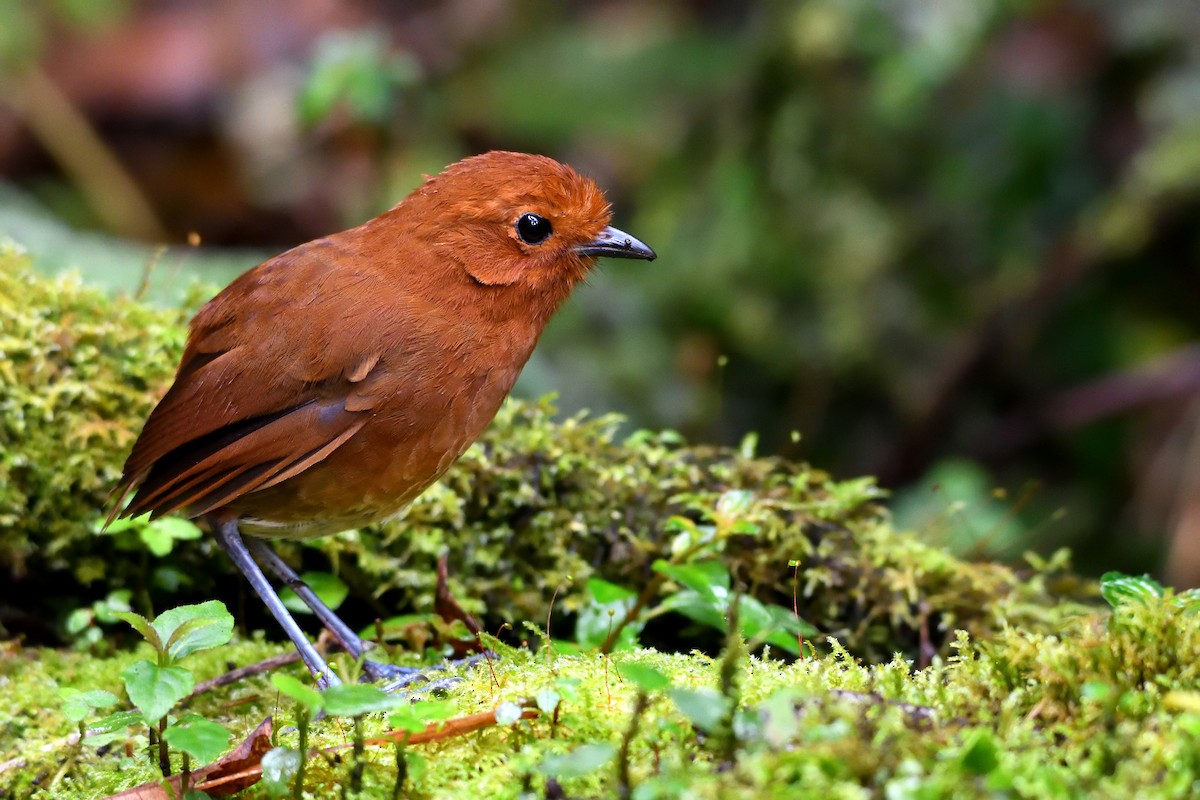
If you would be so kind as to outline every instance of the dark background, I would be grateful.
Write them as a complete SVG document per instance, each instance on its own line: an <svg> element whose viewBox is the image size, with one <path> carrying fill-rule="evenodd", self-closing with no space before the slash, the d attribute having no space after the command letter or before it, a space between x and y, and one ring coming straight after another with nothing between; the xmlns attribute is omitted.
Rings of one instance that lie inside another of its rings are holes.
<svg viewBox="0 0 1200 800"><path fill-rule="evenodd" d="M27 244L44 270L78 267L90 281L132 291L138 278L114 265L155 266L152 297L171 298L194 276L220 284L262 256L360 221L397 202L428 173L464 156L495 147L546 153L598 178L616 206L615 222L657 248L656 263L606 263L554 322L517 390L525 395L558 390L562 409L620 410L634 427L674 427L693 440L738 444L755 431L759 451L804 459L842 475L873 474L894 491L898 520L964 554L1009 559L1070 545L1083 570L1150 570L1181 586L1200 584L1200 225L1200 4L1184 3L814 0L810 2L459 2L0 0L0 230ZM189 241L203 245L154 257L153 244ZM105 238L65 233L52 218Z"/></svg>

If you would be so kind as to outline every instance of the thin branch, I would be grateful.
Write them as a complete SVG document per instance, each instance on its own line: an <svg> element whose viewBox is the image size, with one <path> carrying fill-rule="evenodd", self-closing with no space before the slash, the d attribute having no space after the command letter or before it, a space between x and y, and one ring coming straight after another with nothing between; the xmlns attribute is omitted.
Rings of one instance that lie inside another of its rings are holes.
<svg viewBox="0 0 1200 800"><path fill-rule="evenodd" d="M216 677L197 684L193 692L185 698L186 702L215 689L244 680L250 677L269 672L295 662L299 660L299 653L294 650L287 653L265 659L250 665L231 670Z"/></svg>

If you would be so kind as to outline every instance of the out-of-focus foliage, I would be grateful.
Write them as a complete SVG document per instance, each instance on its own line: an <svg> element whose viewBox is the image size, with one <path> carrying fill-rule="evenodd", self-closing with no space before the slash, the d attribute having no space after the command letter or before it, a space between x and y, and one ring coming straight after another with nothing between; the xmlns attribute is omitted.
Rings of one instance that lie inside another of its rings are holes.
<svg viewBox="0 0 1200 800"><path fill-rule="evenodd" d="M433 609L437 556L448 551L453 591L467 610L493 622L543 621L556 595L555 618L570 631L572 614L589 602L586 584L592 575L638 591L689 536L703 537L710 521L726 533L705 555L724 564L723 580L767 604L797 610L800 617L873 661L902 650L927 661L956 628L986 637L1003 623L1036 625L1053 599L1083 597L1094 591L1063 571L1062 560L1034 565L1027 580L1006 565L965 562L892 527L871 479L837 480L806 465L727 448L685 445L677 434L638 432L622 437L618 416L574 417L555 423L553 406L545 402L509 402L483 438L400 518L362 531L279 548L293 562L322 551L360 605L346 609L355 626L405 610ZM96 530L132 437L171 376L183 337L182 312L157 310L127 299L113 300L70 279L49 280L33 275L20 255L9 249L0 265L0 324L5 360L0 362L0 551L0 595L34 618L60 619L83 636L102 618L68 613L122 587L133 590L133 608L145 613L222 591L219 580L240 587L232 567L205 536L172 535L164 559L134 524L112 535ZM642 643L703 642L677 622L643 633ZM685 588L678 569L662 596Z"/></svg>
<svg viewBox="0 0 1200 800"><path fill-rule="evenodd" d="M61 28L77 31L94 31L119 24L128 10L129 0L48 0L38 3L29 3L22 0L0 0L0 16L5 22L0 28L0 65L11 67L22 66L43 56L49 39Z"/></svg>
<svg viewBox="0 0 1200 800"><path fill-rule="evenodd" d="M299 113L302 120L310 124L328 117L338 105L344 105L352 120L376 124L384 123L396 107L393 94L397 87L413 83L418 76L418 69L412 59L390 55L388 43L380 31L364 31L357 33L331 33L319 42L304 90L299 99Z"/></svg>
<svg viewBox="0 0 1200 800"><path fill-rule="evenodd" d="M177 238L195 230L209 243L283 246L353 223L394 203L421 179L458 157L493 147L547 152L597 176L616 202L617 222L652 244L662 256L654 265L605 265L552 325L518 389L528 397L559 390L564 409L620 410L640 426L677 428L694 440L732 443L756 429L766 452L797 453L844 474L873 474L928 506L928 475L949 455L973 460L1014 499L1007 512L1038 540L1000 543L1002 553L1074 543L1085 561L1094 553L1152 565L1151 549L1174 524L1181 533L1200 478L1195 462L1200 354L1185 349L1198 337L1195 217L1200 193L1200 13L1194 3L817 0L755 3L527 2L325 6L298 1L222 6L120 6L98 38L71 34L33 14L43 66L95 120ZM68 218L87 225L98 218L44 163L17 148L0 165ZM214 64L202 57L206 31L231 31L218 45L243 55ZM196 50L168 50L161 32L184 31ZM990 544L953 530L948 539L987 553ZM156 66L170 62L179 79L154 81ZM1143 376L1156 358L1192 353ZM166 135L146 136L147 119Z"/></svg>

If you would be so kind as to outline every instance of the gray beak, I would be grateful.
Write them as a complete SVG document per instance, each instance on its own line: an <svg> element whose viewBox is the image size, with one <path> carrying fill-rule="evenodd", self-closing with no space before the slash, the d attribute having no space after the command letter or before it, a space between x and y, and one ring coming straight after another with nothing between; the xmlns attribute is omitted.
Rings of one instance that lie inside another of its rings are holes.
<svg viewBox="0 0 1200 800"><path fill-rule="evenodd" d="M654 260L656 256L655 252L648 246L636 238L614 227L608 226L594 240L576 248L577 253L584 256L605 256L621 258L648 260Z"/></svg>

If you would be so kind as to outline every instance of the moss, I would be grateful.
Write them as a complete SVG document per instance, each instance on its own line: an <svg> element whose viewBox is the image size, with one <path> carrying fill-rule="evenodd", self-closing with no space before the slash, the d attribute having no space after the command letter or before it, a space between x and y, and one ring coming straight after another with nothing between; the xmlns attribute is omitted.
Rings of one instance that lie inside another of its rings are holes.
<svg viewBox="0 0 1200 800"><path fill-rule="evenodd" d="M182 350L184 314L180 310L162 311L128 300L114 300L68 276L51 282L30 272L25 257L11 245L0 245L0 422L0 567L18 581L30 572L72 569L84 583L104 570L86 557L75 558L110 490L137 429L130 421L150 411Z"/></svg>
<svg viewBox="0 0 1200 800"><path fill-rule="evenodd" d="M858 654L878 661L897 651L927 659L956 628L987 636L1005 619L1026 626L1053 626L1061 611L1046 614L1055 597L1088 593L1057 562L1022 575L1003 565L966 563L891 527L879 490L868 478L840 482L806 465L724 448L687 445L671 433L621 434L621 419L613 415L555 420L552 403L509 401L489 430L440 483L411 506L404 517L374 528L280 549L292 561L313 546L323 551L359 597L372 601L371 616L431 608L436 556L448 550L456 595L490 624L544 619L556 589L561 625L584 600L583 585L592 574L635 589L648 581L653 561L670 553L675 515L703 523L721 514L720 499L733 489L749 492L736 511L745 534L731 538L721 556L738 584L765 601L792 607L792 560L802 563L798 589L800 614ZM231 578L232 569L207 541L180 542L166 559L153 558L130 533L97 537L95 527L136 431L168 384L185 337L185 310L158 310L125 298L111 299L69 277L51 280L34 276L23 256L10 247L0 252L0 451L0 565L20 587L55 586L55 592L24 591L22 606L33 616L54 618L108 591L129 587L152 609L218 594L215 580Z"/></svg>
<svg viewBox="0 0 1200 800"><path fill-rule="evenodd" d="M671 696L682 689L717 690L722 659L642 650L613 656L503 649L498 662L467 671L447 700L455 715L473 713L551 689L562 697L557 722L546 716L410 750L411 796L517 798L527 785L536 797L545 796L550 759L585 745L621 744L636 704L637 686L620 676L621 665L633 662L656 668L671 680L668 690L652 692L629 750L633 796L717 798L792 792L838 797L1189 797L1200 780L1200 712L1195 693L1200 640L1193 613L1166 599L1116 619L1103 613L1080 616L1052 636L1013 627L986 643L959 633L949 656L920 671L902 657L877 665L863 663L838 646L826 656L787 663L741 654L733 662L740 697L733 749L725 755ZM89 748L69 781L47 786L67 755L62 738L72 727L54 708L58 685L109 686L135 653L104 659L42 651L17 655L0 664L0 727L8 744L0 759L26 758L23 770L0 772L0 790L19 796L73 800L154 779L151 761L116 747L102 755ZM262 677L198 698L190 708L244 735L267 713L276 712L282 745L296 745L288 708ZM568 797L612 797L618 793L616 766L611 760L578 776L559 779ZM311 761L306 797L338 797L351 767L345 752L340 759ZM368 749L364 797L389 797L396 773L391 747ZM264 656L271 648L258 640L195 657L200 679L221 672L224 657L242 664ZM313 725L314 746L344 744L351 736L347 722L329 719ZM382 715L366 720L367 736L387 729ZM244 796L266 796L260 786Z"/></svg>

